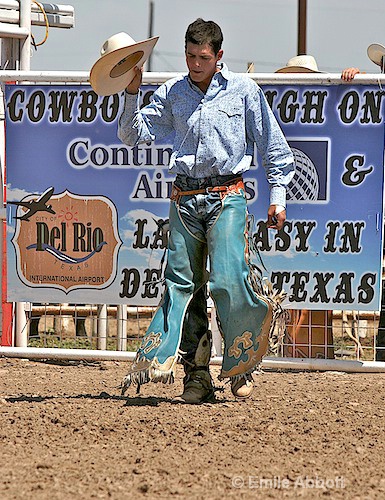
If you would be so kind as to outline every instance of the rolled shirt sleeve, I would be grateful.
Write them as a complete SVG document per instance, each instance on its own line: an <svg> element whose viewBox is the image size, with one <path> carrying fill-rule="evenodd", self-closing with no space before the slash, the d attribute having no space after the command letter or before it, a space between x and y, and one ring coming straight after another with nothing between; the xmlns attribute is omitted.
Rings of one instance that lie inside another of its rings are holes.
<svg viewBox="0 0 385 500"><path fill-rule="evenodd" d="M262 158L263 166L265 170L267 180L270 186L270 204L279 205L286 207L286 190L288 185L292 179L295 171L293 154L275 117L271 109L261 88L254 83L254 90L249 97L246 115L246 124L247 132L255 143Z"/></svg>

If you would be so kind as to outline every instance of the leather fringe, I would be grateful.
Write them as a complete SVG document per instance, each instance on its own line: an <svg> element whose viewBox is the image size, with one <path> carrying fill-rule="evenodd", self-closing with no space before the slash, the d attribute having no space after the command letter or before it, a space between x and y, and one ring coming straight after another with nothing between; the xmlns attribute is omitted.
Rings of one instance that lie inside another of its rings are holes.
<svg viewBox="0 0 385 500"><path fill-rule="evenodd" d="M253 264L250 264L250 269L249 280L252 287L257 296L259 295L270 303L272 307L273 315L269 332L269 345L267 355L273 355L278 356L280 347L282 344L286 332L287 324L290 318L288 310L283 307L282 303L288 295L284 290L278 291L274 289L270 281L266 278L262 276L259 268Z"/></svg>
<svg viewBox="0 0 385 500"><path fill-rule="evenodd" d="M159 382L166 384L174 383L175 377L175 370L173 366L169 371L162 371L152 366L150 366L143 370L129 372L123 380L121 386L121 394L124 395L127 390L132 384L136 384L139 387L144 384L150 382L158 383Z"/></svg>
<svg viewBox="0 0 385 500"><path fill-rule="evenodd" d="M250 369L244 373L235 375L228 378L228 379L231 383L235 382L235 383L242 379L244 379L246 376L247 375L251 374L258 370L260 364L259 362L256 366L251 369ZM218 379L221 380L225 380L223 379L227 377L223 377L219 376Z"/></svg>

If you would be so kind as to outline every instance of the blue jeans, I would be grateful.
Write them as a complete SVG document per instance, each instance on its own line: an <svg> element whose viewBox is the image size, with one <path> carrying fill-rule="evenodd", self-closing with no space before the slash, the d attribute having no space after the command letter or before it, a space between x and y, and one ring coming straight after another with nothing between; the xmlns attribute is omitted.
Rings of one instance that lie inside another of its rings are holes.
<svg viewBox="0 0 385 500"><path fill-rule="evenodd" d="M208 292L206 286L202 286L195 292L187 310L183 326L183 330L180 349L183 354L182 359L189 364L194 362L195 353L199 342L203 335L208 331L209 323L207 315L207 304ZM214 223L222 208L219 193L211 193L207 195L198 195L187 197L179 203L180 210L180 214L189 230L193 232L196 237L203 241L206 241L206 232ZM218 177L211 178L209 181L206 179L193 179L183 176L178 176L174 184L183 191L187 191L193 189L201 189L209 186L221 185L225 181L229 181L234 176ZM202 253L202 266L206 266L207 260L207 249L204 244L199 251Z"/></svg>

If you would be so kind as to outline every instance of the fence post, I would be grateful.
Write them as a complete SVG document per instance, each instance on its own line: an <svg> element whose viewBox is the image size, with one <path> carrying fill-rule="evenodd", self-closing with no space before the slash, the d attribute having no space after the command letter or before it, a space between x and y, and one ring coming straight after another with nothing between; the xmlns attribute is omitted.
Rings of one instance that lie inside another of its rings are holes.
<svg viewBox="0 0 385 500"><path fill-rule="evenodd" d="M212 354L214 357L217 356L222 356L222 337L220 333L217 321L216 312L215 307L211 307L211 311L210 320L211 324L210 326L212 334Z"/></svg>
<svg viewBox="0 0 385 500"><path fill-rule="evenodd" d="M127 347L127 305L123 304L117 306L117 350L122 351L126 351Z"/></svg>
<svg viewBox="0 0 385 500"><path fill-rule="evenodd" d="M28 325L26 313L25 308L26 302L17 302L15 306L15 347L27 347L28 343Z"/></svg>
<svg viewBox="0 0 385 500"><path fill-rule="evenodd" d="M101 304L103 305L98 305L97 310L97 348L101 350L106 350L107 346L107 304Z"/></svg>

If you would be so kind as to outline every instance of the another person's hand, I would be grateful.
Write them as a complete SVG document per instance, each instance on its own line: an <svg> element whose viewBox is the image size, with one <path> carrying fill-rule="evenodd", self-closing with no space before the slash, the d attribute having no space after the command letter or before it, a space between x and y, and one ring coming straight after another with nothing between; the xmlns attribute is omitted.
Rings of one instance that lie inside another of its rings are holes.
<svg viewBox="0 0 385 500"><path fill-rule="evenodd" d="M286 211L285 209L281 211L277 214L275 214L276 206L277 205L270 205L269 209L268 210L268 216L267 225L268 227L273 229L280 230L283 226L284 223L286 219Z"/></svg>
<svg viewBox="0 0 385 500"><path fill-rule="evenodd" d="M343 80L348 82L354 79L354 76L360 72L359 68L351 67L344 69L341 74L341 77Z"/></svg>
<svg viewBox="0 0 385 500"><path fill-rule="evenodd" d="M142 75L143 69L141 68L135 67L134 70L134 76L132 80L126 88L126 92L129 94L137 94L142 83Z"/></svg>

